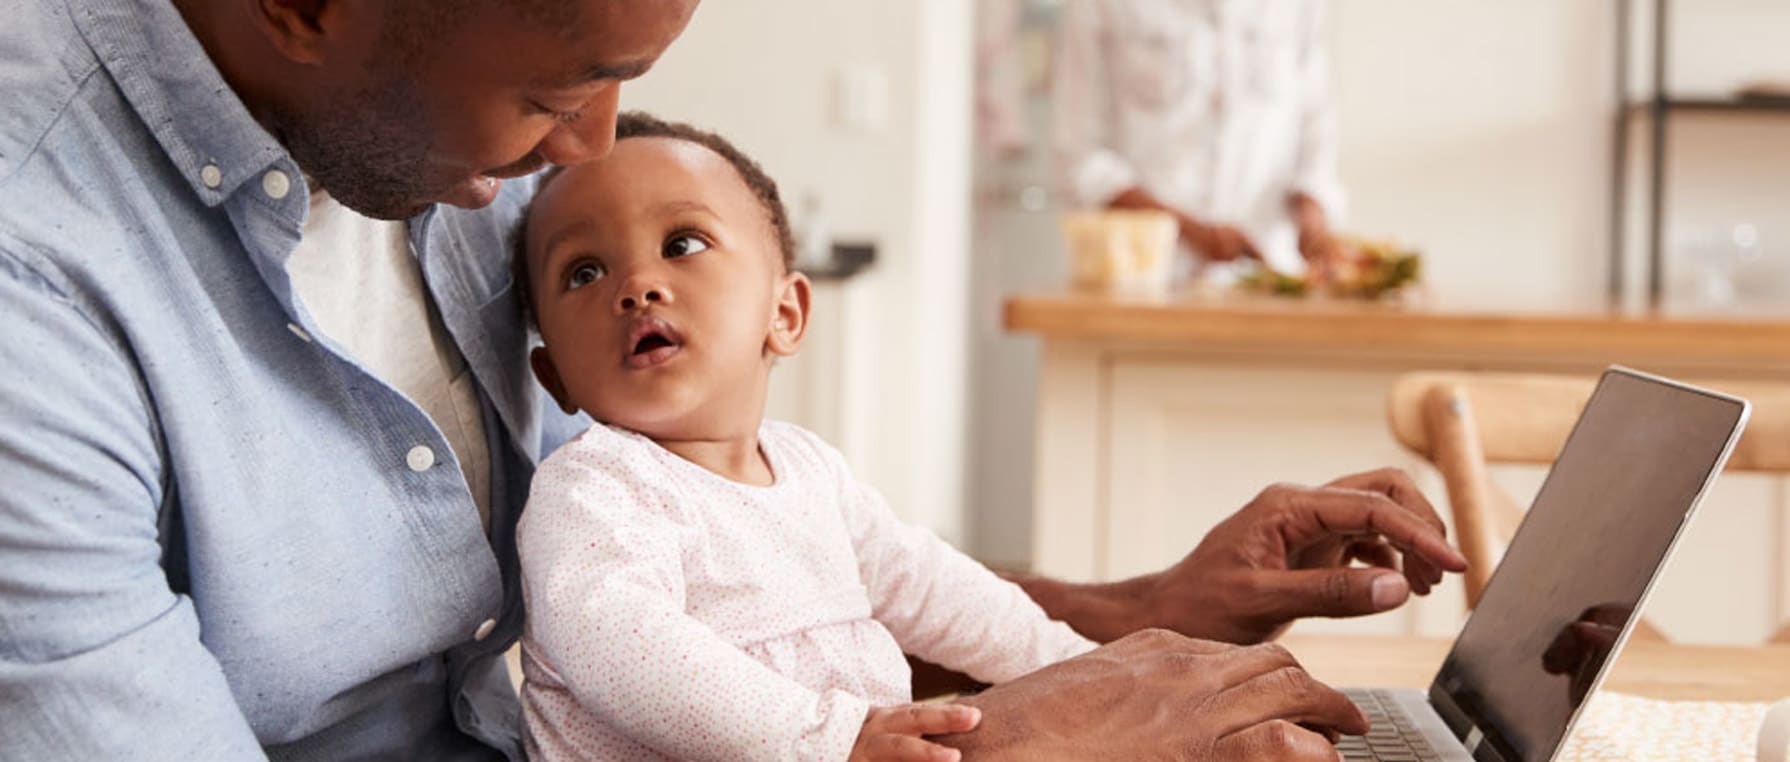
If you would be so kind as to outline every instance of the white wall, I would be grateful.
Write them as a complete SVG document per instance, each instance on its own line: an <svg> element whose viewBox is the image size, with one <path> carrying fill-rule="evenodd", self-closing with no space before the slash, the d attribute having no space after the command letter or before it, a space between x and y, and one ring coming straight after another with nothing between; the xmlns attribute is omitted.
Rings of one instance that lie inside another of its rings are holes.
<svg viewBox="0 0 1790 762"><path fill-rule="evenodd" d="M802 355L775 371L770 414L812 427L847 453L860 477L881 489L897 512L956 541L962 538L963 398L967 373L962 328L967 285L969 6L954 0L759 0L703 3L688 30L651 73L624 89L622 104L718 130L767 167L794 208L807 192L818 194L837 237L875 240L881 257L875 268L842 286L823 286L817 302L816 324ZM836 80L846 70L886 82L886 120L871 129L845 129L836 118Z"/></svg>
<svg viewBox="0 0 1790 762"><path fill-rule="evenodd" d="M1338 0L1331 33L1333 73L1342 124L1341 168L1351 194L1350 229L1406 239L1425 249L1429 282L1444 303L1500 307L1586 307L1601 304L1607 276L1609 185L1614 110L1614 3L1552 0ZM1783 212L1790 193L1790 116L1711 117L1679 116L1672 123L1667 244L1681 243L1687 232L1728 228L1745 221L1758 225L1781 259L1790 260L1790 216ZM1673 26L1669 87L1679 94L1726 93L1749 79L1768 76L1790 81L1790 50L1776 40L1790 25L1790 6L1760 0L1679 0ZM1631 81L1638 92L1651 84L1649 3L1637 2ZM1638 242L1643 177L1634 165L1630 242Z"/></svg>
<svg viewBox="0 0 1790 762"><path fill-rule="evenodd" d="M1331 52L1334 85L1342 127L1341 168L1351 201L1347 229L1409 241L1426 251L1426 277L1440 299L1497 305L1591 303L1602 297L1612 58L1607 3L1523 0L1489 3L1464 0L1340 2L1333 17Z"/></svg>

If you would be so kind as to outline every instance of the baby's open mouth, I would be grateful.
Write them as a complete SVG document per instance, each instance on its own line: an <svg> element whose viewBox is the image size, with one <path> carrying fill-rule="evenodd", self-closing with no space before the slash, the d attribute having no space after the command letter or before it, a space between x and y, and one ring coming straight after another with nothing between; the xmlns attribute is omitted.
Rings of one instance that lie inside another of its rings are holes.
<svg viewBox="0 0 1790 762"><path fill-rule="evenodd" d="M653 333L642 337L636 342L632 354L637 355L644 354L660 348L675 346L670 339L658 333Z"/></svg>
<svg viewBox="0 0 1790 762"><path fill-rule="evenodd" d="M623 361L626 366L637 369L652 367L669 360L679 352L683 343L681 335L671 324L660 318L648 316L638 319L631 327L626 345L629 349Z"/></svg>

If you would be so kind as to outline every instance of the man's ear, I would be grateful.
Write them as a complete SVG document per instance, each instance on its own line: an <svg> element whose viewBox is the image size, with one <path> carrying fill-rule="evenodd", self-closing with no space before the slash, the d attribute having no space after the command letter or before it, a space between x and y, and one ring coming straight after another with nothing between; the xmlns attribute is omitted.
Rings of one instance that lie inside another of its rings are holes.
<svg viewBox="0 0 1790 762"><path fill-rule="evenodd" d="M570 415L578 413L578 408L568 397L563 383L549 354L544 347L535 347L530 354L530 363L536 379L566 414Z"/></svg>
<svg viewBox="0 0 1790 762"><path fill-rule="evenodd" d="M350 7L358 4L339 0L250 0L252 18L257 28L282 55L296 64L315 65L323 62L336 40L345 36L354 24L377 23L384 20L367 19Z"/></svg>
<svg viewBox="0 0 1790 762"><path fill-rule="evenodd" d="M766 350L777 356L791 356L796 353L805 334L811 303L811 283L803 273L793 272L784 277L772 317L772 321L766 342Z"/></svg>

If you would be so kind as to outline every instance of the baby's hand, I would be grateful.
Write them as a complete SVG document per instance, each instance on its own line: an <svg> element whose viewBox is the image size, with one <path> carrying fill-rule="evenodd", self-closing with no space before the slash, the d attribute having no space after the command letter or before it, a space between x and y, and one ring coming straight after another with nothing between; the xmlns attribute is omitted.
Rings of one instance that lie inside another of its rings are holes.
<svg viewBox="0 0 1790 762"><path fill-rule="evenodd" d="M958 762L961 756L959 751L926 741L924 735L966 732L975 728L980 720L980 711L973 707L948 704L909 704L895 706L871 708L850 756L850 762Z"/></svg>

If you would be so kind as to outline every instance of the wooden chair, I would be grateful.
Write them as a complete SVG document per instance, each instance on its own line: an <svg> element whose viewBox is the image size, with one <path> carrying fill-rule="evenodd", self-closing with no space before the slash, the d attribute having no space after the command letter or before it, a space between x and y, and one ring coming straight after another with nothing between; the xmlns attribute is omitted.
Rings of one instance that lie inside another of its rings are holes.
<svg viewBox="0 0 1790 762"><path fill-rule="evenodd" d="M1499 559L1498 546L1507 543L1521 521L1524 509L1489 478L1487 463L1550 465L1554 461L1596 384L1596 377L1454 372L1416 372L1398 377L1389 395L1389 425L1400 444L1436 465L1444 480L1458 544L1472 566L1464 576L1467 608L1474 608ZM1754 406L1751 421L1726 466L1726 471L1790 474L1790 385L1753 382L1705 382L1700 385L1749 398ZM1636 636L1664 639L1657 629L1644 620L1638 624ZM1784 626L1772 640L1790 643L1790 625Z"/></svg>

